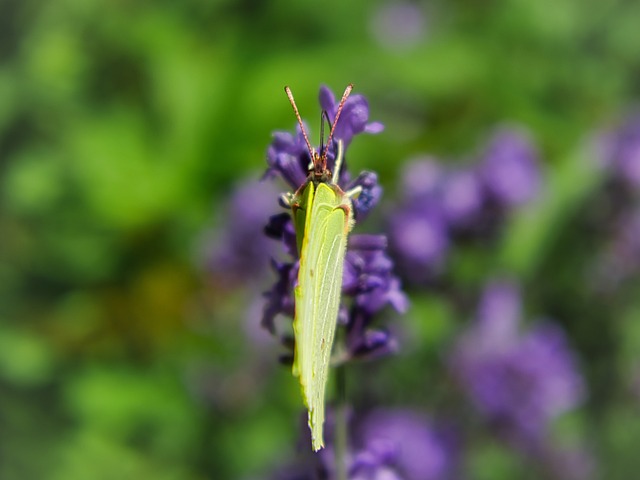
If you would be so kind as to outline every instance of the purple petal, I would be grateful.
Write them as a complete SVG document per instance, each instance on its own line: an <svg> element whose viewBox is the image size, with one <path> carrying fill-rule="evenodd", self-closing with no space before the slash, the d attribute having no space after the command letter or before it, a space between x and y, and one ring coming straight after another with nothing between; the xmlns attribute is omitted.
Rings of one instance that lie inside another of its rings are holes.
<svg viewBox="0 0 640 480"><path fill-rule="evenodd" d="M332 120L335 114L335 110L336 106L335 97L331 89L324 85L321 85L319 93L319 102L322 109L327 112Z"/></svg>
<svg viewBox="0 0 640 480"><path fill-rule="evenodd" d="M371 134L377 134L383 131L384 130L384 126L382 123L378 122L371 122L365 126L364 132Z"/></svg>

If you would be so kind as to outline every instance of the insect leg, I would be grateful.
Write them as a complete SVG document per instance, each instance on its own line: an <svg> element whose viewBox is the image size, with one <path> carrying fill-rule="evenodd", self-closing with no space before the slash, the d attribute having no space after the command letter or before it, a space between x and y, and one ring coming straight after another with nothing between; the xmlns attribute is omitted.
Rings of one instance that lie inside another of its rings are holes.
<svg viewBox="0 0 640 480"><path fill-rule="evenodd" d="M291 208L293 204L293 200L294 196L295 195L290 192L286 192L288 193L282 193L279 198L279 204L285 208Z"/></svg>
<svg viewBox="0 0 640 480"><path fill-rule="evenodd" d="M359 185L351 189L344 193L350 198L353 199L359 198L358 197L361 193L363 189L361 185Z"/></svg>

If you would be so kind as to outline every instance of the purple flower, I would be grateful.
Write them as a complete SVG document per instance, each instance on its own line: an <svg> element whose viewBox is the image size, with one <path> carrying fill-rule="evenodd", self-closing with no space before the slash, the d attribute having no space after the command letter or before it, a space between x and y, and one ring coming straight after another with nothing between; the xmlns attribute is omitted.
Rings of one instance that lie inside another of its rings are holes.
<svg viewBox="0 0 640 480"><path fill-rule="evenodd" d="M354 358L372 358L396 351L396 341L388 331L371 327L375 314L389 305L399 312L407 311L408 303L406 296L400 288L400 281L392 274L393 264L385 252L387 243L385 235L350 235L343 274L343 295L351 301L351 308L343 306L339 321L347 327L347 351L342 361ZM292 317L294 312L293 287L297 281L298 263L272 263L278 278L271 290L266 293L267 302L265 307L262 325L272 333L276 334L275 319L278 315ZM287 214L288 221L281 229L286 230L291 228L292 222Z"/></svg>
<svg viewBox="0 0 640 480"><path fill-rule="evenodd" d="M365 451L360 453L355 461L355 465L349 475L349 480L404 480L393 468L382 462L370 452Z"/></svg>
<svg viewBox="0 0 640 480"><path fill-rule="evenodd" d="M634 188L640 187L640 112L629 116L620 127L604 135L601 141L601 160L604 165L612 169L619 178Z"/></svg>
<svg viewBox="0 0 640 480"><path fill-rule="evenodd" d="M450 243L448 226L439 204L435 202L431 205L427 205L422 208L418 205L397 209L394 213L389 222L390 241L394 254L405 277L413 282L420 282L430 278L442 269Z"/></svg>
<svg viewBox="0 0 640 480"><path fill-rule="evenodd" d="M355 179L347 184L346 189L351 190L359 186L362 190L358 197L353 200L354 214L354 218L358 221L364 220L366 216L378 203L382 195L382 187L378 186L377 176L374 172L364 171Z"/></svg>
<svg viewBox="0 0 640 480"><path fill-rule="evenodd" d="M269 167L264 176L269 178L279 175L285 180L294 191L306 181L309 164L311 160L303 135L299 127L297 127L295 137L288 132L275 132L273 135L273 140L267 151L267 160Z"/></svg>
<svg viewBox="0 0 640 480"><path fill-rule="evenodd" d="M488 286L483 296L476 321L459 339L452 360L452 367L463 388L477 408L491 423L510 438L525 445L537 445L548 432L550 422L563 413L577 406L584 398L584 385L566 341L564 334L558 326L549 322L542 323L524 333L519 331L520 315L520 298L516 287L507 283L495 283Z"/></svg>
<svg viewBox="0 0 640 480"><path fill-rule="evenodd" d="M377 410L368 415L362 423L358 431L362 444L362 449L353 466L358 466L358 459L367 458L379 459L380 463L392 466L403 480L443 480L454 478L457 467L457 440L450 429L435 425L426 417L419 413L407 410Z"/></svg>
<svg viewBox="0 0 640 480"><path fill-rule="evenodd" d="M272 266L277 275L277 280L270 291L264 293L267 300L264 309L262 324L270 333L275 334L276 330L275 320L278 315L293 316L294 312L294 304L293 287L297 279L299 263L282 263L272 260Z"/></svg>
<svg viewBox="0 0 640 480"><path fill-rule="evenodd" d="M419 202L423 202L430 199L435 200L440 190L445 171L436 158L428 156L424 156L407 163L402 172L401 188L403 195L403 199L408 203Z"/></svg>
<svg viewBox="0 0 640 480"><path fill-rule="evenodd" d="M272 244L261 234L262 224L265 217L277 211L276 191L273 185L266 182L259 182L253 181L241 185L233 195L229 204L226 215L225 228L218 233L206 252L208 267L212 273L225 279L226 283L232 284L250 281L261 278L268 268L270 258L275 252Z"/></svg>
<svg viewBox="0 0 640 480"><path fill-rule="evenodd" d="M480 179L477 173L471 169L458 169L447 173L442 182L441 197L442 208L444 216L449 224L453 227L464 227L470 225L477 217L483 206L484 200Z"/></svg>
<svg viewBox="0 0 640 480"><path fill-rule="evenodd" d="M510 344L511 340L517 336L518 327L522 314L522 305L519 291L515 284L508 282L495 282L488 285L478 306L477 317L478 328L482 328L483 335L479 340L486 348L490 349Z"/></svg>
<svg viewBox="0 0 640 480"><path fill-rule="evenodd" d="M301 131L298 126L295 137L287 132L274 132L273 140L267 151L267 162L269 166L265 174L269 179L275 176L281 176L294 192L304 184L307 178L311 159ZM334 141L343 140L345 150L354 136L360 133L379 133L383 128L379 122L367 123L369 114L368 103L362 95L355 94L350 96L346 101L334 133ZM372 172L363 172L351 182L349 173L343 164L342 171L338 172L339 176L337 183L345 192L360 186L362 192L353 200L355 222L361 221L371 209L375 207L381 197L382 189L378 184L376 174ZM323 109L327 111L329 119L333 121L337 107L333 93L324 85L320 90L320 101ZM334 170L335 154L333 146L329 146L327 158L327 164L330 170Z"/></svg>
<svg viewBox="0 0 640 480"><path fill-rule="evenodd" d="M401 198L398 204L389 214L390 244L404 278L413 283L420 283L434 279L444 270L449 250L459 241L492 238L499 229L507 210L532 198L538 193L540 182L537 155L525 136L513 130L502 130L497 133L491 142L479 165L445 168L432 157L426 156L410 162L405 168L400 188Z"/></svg>
<svg viewBox="0 0 640 480"><path fill-rule="evenodd" d="M395 350L395 339L388 331L372 326L374 315L389 304L398 311L405 311L407 304L406 297L400 288L400 281L392 274L393 264L386 253L387 241L384 235L353 235L349 237L343 277L343 293L347 300L340 309L339 322L346 326L348 338L344 361L354 358L373 357ZM277 334L275 319L280 314L291 318L294 314L293 288L297 281L298 268L295 232L290 213L286 212L271 217L265 229L267 236L281 241L294 261L287 263L274 262L273 266L278 278L270 291L265 294L267 299L262 325L272 333ZM276 133L267 153L268 168L266 176L280 175L294 191L306 182L310 156L300 130L295 137L287 133ZM346 147L358 133L377 133L383 129L380 123L368 123L368 104L362 95L352 95L346 101L334 134L334 139L343 141ZM353 201L356 226L378 202L382 193L374 172L363 172L352 180L343 163L343 169L336 182L345 191L360 187L360 194ZM320 90L320 104L327 112L329 119L333 120L337 106L332 92L324 85ZM327 161L330 170L334 165L334 150L330 146ZM286 338L283 343L292 347Z"/></svg>
<svg viewBox="0 0 640 480"><path fill-rule="evenodd" d="M525 134L517 130L504 128L496 132L490 141L483 156L480 168L480 173L485 187L490 195L498 204L508 207L520 205L534 198L540 190L541 177L538 164L539 164L538 155L531 142Z"/></svg>
<svg viewBox="0 0 640 480"><path fill-rule="evenodd" d="M285 250L290 256L295 257L297 256L297 247L295 229L289 213L284 213L284 212L270 217L267 224L264 228L265 235L270 238L281 241L285 248Z"/></svg>
<svg viewBox="0 0 640 480"><path fill-rule="evenodd" d="M400 289L398 279L392 275L393 263L385 252L387 241L385 235L352 235L349 241L349 247L346 257L343 286L344 293L354 297L356 306L373 315L388 304L392 305L396 311L405 312L408 306L406 296Z"/></svg>
<svg viewBox="0 0 640 480"><path fill-rule="evenodd" d="M421 413L409 410L387 410L379 409L362 417L350 416L350 435L347 459L348 480L444 480L456 478L459 461L459 448L456 433L450 428L437 424ZM285 470L290 476L276 477L303 480L322 478L332 480L336 478L335 454L333 446L333 423L335 419L329 409L327 421L327 447L316 456L308 457L294 468L290 467ZM308 441L305 434L302 438Z"/></svg>
<svg viewBox="0 0 640 480"><path fill-rule="evenodd" d="M381 357L396 352L398 347L396 339L390 332L385 329L377 328L371 326L374 319L373 315L362 309L354 307L349 314L348 318L346 343L347 351L346 357L341 360L345 361L356 358L363 359L371 359Z"/></svg>
<svg viewBox="0 0 640 480"><path fill-rule="evenodd" d="M367 123L369 116L369 109L367 100L364 96L357 94L353 94L347 100L343 108L340 119L334 133L334 138L343 140L346 149L350 143L354 136L363 132L375 134L380 132L385 128L382 124L378 122ZM333 122L337 110L338 104L332 91L327 86L321 86L319 96L319 101L323 110L327 112L329 119Z"/></svg>

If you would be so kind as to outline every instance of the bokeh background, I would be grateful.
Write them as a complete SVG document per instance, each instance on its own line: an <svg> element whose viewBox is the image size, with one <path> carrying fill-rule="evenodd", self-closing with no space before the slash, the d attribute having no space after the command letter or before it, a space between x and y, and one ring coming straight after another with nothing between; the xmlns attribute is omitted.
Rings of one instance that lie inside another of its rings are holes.
<svg viewBox="0 0 640 480"><path fill-rule="evenodd" d="M388 312L388 326L399 336L398 354L351 370L348 382L361 408L410 408L453 424L459 440L458 477L484 479L537 478L631 478L640 466L640 306L638 229L627 235L620 255L617 229L638 207L636 184L603 160L602 137L623 128L640 95L640 3L622 0L376 1L273 2L188 0L181 2L62 0L3 0L0 15L0 479L267 479L297 456L301 407L298 387L289 370L278 363L281 345L260 328L261 295L274 281L267 256L282 254L278 244L264 248L243 271L218 261L234 242L229 233L240 204L265 187L245 184L262 176L272 131L294 129L294 118L282 88L290 84L313 139L317 138L318 87L325 83L339 94L349 81L369 100L371 119L386 124L383 134L357 137L349 151L350 168L376 170L385 193L379 212L362 229L382 233L402 204L404 168L414 159L429 155L445 168L474 165L496 128L508 124L525 133L537 153L541 181L536 197L504 213L489 239L453 240L446 258L426 281L404 281L412 306L404 316ZM527 320L545 316L563 331L585 388L582 400L552 422L549 438L578 452L570 469L540 467L541 459L494 432L450 372L449 355L471 321L486 285L498 277L518 284ZM245 226L257 240L270 212L277 213L277 182L263 212ZM631 135L631 170L640 168L639 135Z"/></svg>

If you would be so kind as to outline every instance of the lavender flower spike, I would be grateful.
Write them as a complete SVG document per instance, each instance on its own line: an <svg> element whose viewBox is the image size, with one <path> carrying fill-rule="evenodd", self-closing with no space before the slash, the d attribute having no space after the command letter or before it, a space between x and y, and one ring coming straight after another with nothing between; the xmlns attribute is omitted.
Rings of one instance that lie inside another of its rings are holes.
<svg viewBox="0 0 640 480"><path fill-rule="evenodd" d="M461 336L455 349L452 361L453 371L462 387L478 410L498 431L521 446L539 448L548 432L551 421L563 413L576 407L584 398L584 386L563 332L558 326L550 322L544 322L526 332L520 332L521 309L519 292L514 285L507 283L493 283L486 288L475 323Z"/></svg>
<svg viewBox="0 0 640 480"><path fill-rule="evenodd" d="M460 449L457 432L447 425L437 423L421 412L401 409L377 409L364 416L349 415L350 430L349 453L347 457L347 474L349 480L451 480L459 477L460 461ZM277 473L272 479L309 480L325 479L332 480L336 479L336 466L333 451L333 442L334 418L330 411L328 417L328 446L317 455Z"/></svg>
<svg viewBox="0 0 640 480"><path fill-rule="evenodd" d="M345 260L342 291L344 300L340 309L339 322L347 329L346 351L342 352L342 361L358 358L371 358L395 351L396 343L390 332L383 328L372 326L375 315L388 305L400 312L407 309L407 299L400 287L400 283L393 273L393 263L386 254L387 240L384 235L360 235L354 234L349 237ZM289 263L274 262L273 266L278 278L270 291L265 294L267 299L262 323L272 334L278 334L276 327L276 316L292 317L294 313L294 302L293 289L297 281L299 253L297 249L293 224L289 212L272 216L265 230L267 236L281 241L285 252L293 258ZM310 157L304 138L299 128L295 136L285 132L275 133L267 152L268 171L266 177L281 176L295 192L306 181ZM359 133L379 133L383 128L379 122L368 123L369 111L367 100L361 95L352 95L346 100L334 132L334 141L342 141L347 157L349 144ZM356 227L378 203L383 193L375 173L366 171L352 179L344 163L339 177L334 179L344 192L358 188L361 193L352 201ZM335 116L337 107L333 93L324 85L320 90L320 103L332 122ZM334 169L334 145L328 145L327 165L329 169ZM286 337L282 344L292 346Z"/></svg>

